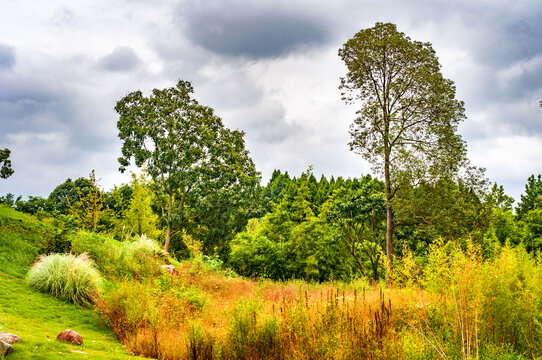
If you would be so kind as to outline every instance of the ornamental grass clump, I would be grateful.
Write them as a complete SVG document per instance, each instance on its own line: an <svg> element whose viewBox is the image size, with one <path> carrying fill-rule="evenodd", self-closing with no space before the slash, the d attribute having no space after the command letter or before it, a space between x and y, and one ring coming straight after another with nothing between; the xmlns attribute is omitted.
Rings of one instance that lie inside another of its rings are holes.
<svg viewBox="0 0 542 360"><path fill-rule="evenodd" d="M157 242L153 240L148 238L144 234L143 236L136 238L135 241L126 243L128 252L132 254L138 253L142 253L153 256L159 255L163 255L163 251L160 246Z"/></svg>
<svg viewBox="0 0 542 360"><path fill-rule="evenodd" d="M91 305L96 297L100 293L102 282L102 278L99 272L94 268L94 262L84 253L78 256L71 254L52 254L45 256L41 256L28 273L26 279L27 284L41 292L48 293L60 299L79 305Z"/></svg>

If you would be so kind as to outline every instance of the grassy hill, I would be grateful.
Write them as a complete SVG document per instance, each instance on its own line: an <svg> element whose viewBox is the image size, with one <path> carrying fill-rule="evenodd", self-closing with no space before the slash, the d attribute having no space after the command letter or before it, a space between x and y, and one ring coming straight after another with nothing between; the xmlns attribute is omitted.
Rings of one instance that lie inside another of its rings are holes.
<svg viewBox="0 0 542 360"><path fill-rule="evenodd" d="M39 254L55 236L58 230L52 225L23 214L4 206L0 206L0 331L14 333L21 337L22 341L14 345L15 351L8 356L9 360L28 359L86 358L91 359L131 359L136 358L127 353L114 334L100 318L94 310L70 304L29 288L25 283L24 278L29 267L37 258ZM81 334L84 340L82 346L61 343L55 339L56 335L69 327Z"/></svg>

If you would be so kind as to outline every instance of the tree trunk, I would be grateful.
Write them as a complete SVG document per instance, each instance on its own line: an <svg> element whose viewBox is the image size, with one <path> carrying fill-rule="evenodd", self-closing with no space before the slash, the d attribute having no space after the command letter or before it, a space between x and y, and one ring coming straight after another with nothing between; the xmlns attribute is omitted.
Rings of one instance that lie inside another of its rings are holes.
<svg viewBox="0 0 542 360"><path fill-rule="evenodd" d="M387 263L386 270L386 286L389 287L390 285L390 277L392 269L393 251L392 245L393 235L393 213L391 203L392 198L390 178L389 165L389 157L386 153L385 160L385 167L384 171L385 185L386 207L386 213L387 217L386 222L386 259Z"/></svg>
<svg viewBox="0 0 542 360"><path fill-rule="evenodd" d="M386 286L389 287L390 285L390 277L392 269L393 251L392 245L393 235L393 214L390 202L391 199L387 199L386 204L387 213L386 230L386 255L387 259L386 282Z"/></svg>
<svg viewBox="0 0 542 360"><path fill-rule="evenodd" d="M164 249L167 253L168 250L171 236L172 229L171 231L171 221L172 205L172 201L173 195L171 192L169 195L168 203L167 222L167 231Z"/></svg>

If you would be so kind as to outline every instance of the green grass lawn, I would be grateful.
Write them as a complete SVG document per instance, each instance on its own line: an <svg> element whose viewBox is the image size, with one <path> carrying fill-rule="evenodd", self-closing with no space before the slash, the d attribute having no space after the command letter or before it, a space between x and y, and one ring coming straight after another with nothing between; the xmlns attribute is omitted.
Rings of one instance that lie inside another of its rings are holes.
<svg viewBox="0 0 542 360"><path fill-rule="evenodd" d="M22 341L14 345L14 352L7 357L8 360L73 358L90 359L133 359L137 357L127 353L111 331L91 308L85 308L67 303L29 288L23 280L30 264L35 260L48 234L54 230L52 226L42 223L31 217L27 216L0 205L0 331L13 333L21 337ZM83 335L83 342L82 346L63 343L56 340L57 334L69 328Z"/></svg>

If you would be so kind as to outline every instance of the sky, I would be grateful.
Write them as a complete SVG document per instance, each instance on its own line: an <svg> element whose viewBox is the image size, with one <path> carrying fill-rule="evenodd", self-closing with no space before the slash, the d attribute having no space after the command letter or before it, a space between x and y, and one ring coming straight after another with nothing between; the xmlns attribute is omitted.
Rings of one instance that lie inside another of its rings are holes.
<svg viewBox="0 0 542 360"><path fill-rule="evenodd" d="M171 87L180 79L192 82L197 100L202 104L214 108L227 127L244 131L246 144L265 184L275 168L297 176L312 164L314 175L355 177L372 172L370 165L348 149L349 129L359 104L347 105L341 99L338 84L347 71L337 54L339 47L357 32L378 22L391 22L412 39L432 43L441 64L444 76L455 82L458 99L464 101L467 118L458 128L468 147L468 155L473 165L486 168L487 178L504 186L505 192L519 200L529 175L542 173L542 107L542 4L541 0L455 0L388 0L273 1L225 0L186 1L160 0L0 1L3 7L0 16L0 148L10 148L14 175L0 182L0 194L46 196L65 179L86 176L94 169L104 190L130 181L130 175L118 172L121 143L117 136L115 104L125 95L138 89L147 94L153 89Z"/></svg>

